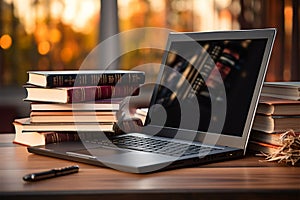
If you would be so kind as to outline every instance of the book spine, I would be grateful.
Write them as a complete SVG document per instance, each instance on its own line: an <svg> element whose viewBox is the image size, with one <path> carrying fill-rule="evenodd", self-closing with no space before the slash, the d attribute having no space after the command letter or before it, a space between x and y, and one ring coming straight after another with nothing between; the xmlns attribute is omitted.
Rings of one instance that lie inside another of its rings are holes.
<svg viewBox="0 0 300 200"><path fill-rule="evenodd" d="M138 86L136 85L120 85L116 86L107 86L87 87L83 87L73 88L68 90L68 102L66 103L72 103L88 101L92 101L110 98L118 98L122 97L138 95L139 91Z"/></svg>
<svg viewBox="0 0 300 200"><path fill-rule="evenodd" d="M76 133L60 132L45 132L40 134L44 134L45 138L45 144L56 143L60 142L75 141L79 141L80 139L79 135Z"/></svg>
<svg viewBox="0 0 300 200"><path fill-rule="evenodd" d="M144 73L118 73L114 74L84 74L56 75L48 75L47 78L47 83L46 87L66 87L75 86L94 86L107 85L128 84L143 84L145 80L145 76Z"/></svg>

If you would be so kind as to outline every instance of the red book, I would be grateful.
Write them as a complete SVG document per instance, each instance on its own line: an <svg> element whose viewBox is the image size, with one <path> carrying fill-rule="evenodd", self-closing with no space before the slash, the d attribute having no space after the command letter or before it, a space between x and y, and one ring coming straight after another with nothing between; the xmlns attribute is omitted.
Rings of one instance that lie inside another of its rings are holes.
<svg viewBox="0 0 300 200"><path fill-rule="evenodd" d="M13 143L15 143L27 146L45 145L45 144L61 142L66 141L78 141L81 139L80 138L76 131L72 132L58 132L54 131L44 132L34 132L36 131L28 132L23 132L23 125L17 122L13 122L13 124L15 128L15 137L13 141Z"/></svg>
<svg viewBox="0 0 300 200"><path fill-rule="evenodd" d="M45 88L26 86L25 87L27 91L27 96L25 100L32 101L44 102L67 103L82 102L100 100L100 99L115 98L137 95L139 92L138 85L119 85L117 86L93 86L71 87Z"/></svg>

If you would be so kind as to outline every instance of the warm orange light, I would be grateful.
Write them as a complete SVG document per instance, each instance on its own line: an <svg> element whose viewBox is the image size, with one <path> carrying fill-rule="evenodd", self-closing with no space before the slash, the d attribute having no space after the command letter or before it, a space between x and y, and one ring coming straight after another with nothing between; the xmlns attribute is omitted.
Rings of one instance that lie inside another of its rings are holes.
<svg viewBox="0 0 300 200"><path fill-rule="evenodd" d="M71 48L67 47L63 48L60 54L61 60L66 63L70 61L73 57L73 52Z"/></svg>
<svg viewBox="0 0 300 200"><path fill-rule="evenodd" d="M32 1L6 0L10 5L12 1L14 5L14 12L16 17L18 18L28 34L35 32L36 24L43 23L46 21L49 16L55 21L57 20L63 22L64 24L71 25L73 29L81 31L86 31L86 29L90 27L90 23L93 18L99 14L100 6L100 0L87 0L83 1L77 0L63 0L41 1L33 1L36 3L32 3Z"/></svg>
<svg viewBox="0 0 300 200"><path fill-rule="evenodd" d="M12 39L10 35L6 34L4 34L0 39L0 44L1 48L6 49L10 48L12 44Z"/></svg>
<svg viewBox="0 0 300 200"><path fill-rule="evenodd" d="M38 52L42 55L46 55L50 50L50 43L47 41L42 41L44 42L40 42L38 45Z"/></svg>
<svg viewBox="0 0 300 200"><path fill-rule="evenodd" d="M61 32L57 29L52 29L51 31L50 29L50 34L49 38L52 43L56 43L60 41L61 39Z"/></svg>
<svg viewBox="0 0 300 200"><path fill-rule="evenodd" d="M284 12L285 16L291 18L293 14L293 10L291 6L287 6L284 8Z"/></svg>
<svg viewBox="0 0 300 200"><path fill-rule="evenodd" d="M41 42L47 40L49 32L48 28L46 24L44 24L40 23L42 24L38 24L35 33L34 31L36 41L39 42Z"/></svg>
<svg viewBox="0 0 300 200"><path fill-rule="evenodd" d="M291 34L292 30L292 22L293 14L293 10L291 6L287 6L284 8L284 12L285 26L285 31L286 33Z"/></svg>
<svg viewBox="0 0 300 200"><path fill-rule="evenodd" d="M229 10L225 9L221 11L219 15L220 17L220 28L223 29L230 29L231 27L230 25L232 24L230 23L232 20L232 16Z"/></svg>

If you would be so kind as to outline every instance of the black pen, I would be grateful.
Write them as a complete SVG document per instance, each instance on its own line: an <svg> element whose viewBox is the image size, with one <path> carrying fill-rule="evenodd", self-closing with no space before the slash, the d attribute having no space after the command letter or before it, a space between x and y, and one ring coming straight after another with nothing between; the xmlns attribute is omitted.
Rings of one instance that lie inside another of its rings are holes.
<svg viewBox="0 0 300 200"><path fill-rule="evenodd" d="M75 173L79 171L79 166L77 165L72 165L74 166L70 166L61 168L56 168L46 171L34 173L28 174L23 177L23 180L31 182L46 179L61 176L70 174Z"/></svg>

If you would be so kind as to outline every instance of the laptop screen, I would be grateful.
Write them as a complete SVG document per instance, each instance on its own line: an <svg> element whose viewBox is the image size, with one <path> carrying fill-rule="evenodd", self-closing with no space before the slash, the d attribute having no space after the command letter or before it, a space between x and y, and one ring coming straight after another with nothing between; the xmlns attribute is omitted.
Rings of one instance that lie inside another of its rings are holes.
<svg viewBox="0 0 300 200"><path fill-rule="evenodd" d="M244 38L216 39L201 39L185 35L183 39L169 39L162 66L159 81L154 91L146 123L154 126L171 128L185 130L194 130L198 132L209 132L219 134L234 136L242 136L257 83L264 56L270 54L265 52L268 41L267 37Z"/></svg>

